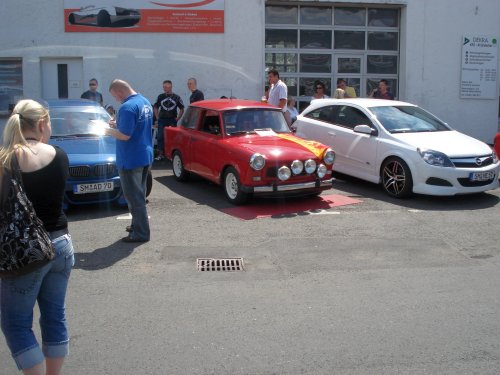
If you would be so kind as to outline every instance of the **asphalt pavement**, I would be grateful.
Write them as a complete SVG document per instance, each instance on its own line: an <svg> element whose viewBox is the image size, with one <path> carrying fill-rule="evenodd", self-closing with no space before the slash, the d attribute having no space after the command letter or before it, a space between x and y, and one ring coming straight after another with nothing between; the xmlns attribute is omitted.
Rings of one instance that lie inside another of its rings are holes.
<svg viewBox="0 0 500 375"><path fill-rule="evenodd" d="M478 195L440 198L419 196L406 200L388 198L378 186L339 175L332 191L322 193L347 196L362 201L358 204L245 220L223 213L229 206L220 187L197 178L183 184L175 181L170 170L170 162L155 163L153 191L148 204L153 240L144 244L124 244L120 240L128 223L126 210L112 206L71 208L68 215L75 248L76 263L72 274L67 297L68 320L71 334L71 353L65 363L63 373L72 375L105 374L260 374L500 374L500 259L499 190ZM231 272L197 270L198 258L243 258L243 270ZM18 374L5 343L0 340L0 375ZM294 200L257 200L249 204L294 205Z"/></svg>

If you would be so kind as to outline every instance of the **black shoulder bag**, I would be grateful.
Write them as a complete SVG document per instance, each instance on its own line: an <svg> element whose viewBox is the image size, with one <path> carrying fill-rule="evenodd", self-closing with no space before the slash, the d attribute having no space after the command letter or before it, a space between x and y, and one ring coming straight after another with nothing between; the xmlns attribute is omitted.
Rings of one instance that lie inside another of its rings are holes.
<svg viewBox="0 0 500 375"><path fill-rule="evenodd" d="M20 168L16 156L12 160L12 170L2 168L1 181L0 202L1 206L0 215L0 278L17 276L28 273L44 265L56 256L49 236L42 222L36 214L32 203L28 198L24 190Z"/></svg>

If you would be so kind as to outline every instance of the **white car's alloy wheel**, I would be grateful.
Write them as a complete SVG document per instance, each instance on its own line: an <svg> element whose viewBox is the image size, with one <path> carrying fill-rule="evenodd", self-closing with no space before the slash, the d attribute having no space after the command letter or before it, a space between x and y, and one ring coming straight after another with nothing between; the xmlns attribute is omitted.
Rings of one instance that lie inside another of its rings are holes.
<svg viewBox="0 0 500 375"><path fill-rule="evenodd" d="M382 170L382 182L384 190L390 195L399 198L407 197L412 193L412 180L411 173L405 162L398 158L393 157L384 162Z"/></svg>

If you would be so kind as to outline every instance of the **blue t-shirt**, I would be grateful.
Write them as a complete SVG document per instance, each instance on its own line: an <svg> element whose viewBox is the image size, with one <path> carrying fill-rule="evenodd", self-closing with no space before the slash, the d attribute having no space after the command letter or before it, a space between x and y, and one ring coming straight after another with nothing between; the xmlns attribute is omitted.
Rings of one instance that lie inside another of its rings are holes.
<svg viewBox="0 0 500 375"><path fill-rule="evenodd" d="M153 110L149 101L140 94L135 94L126 98L123 102L118 112L117 121L117 127L120 132L130 137L128 141L117 140L116 145L116 163L118 168L123 169L132 169L146 166L152 164L153 158L153 142L152 138Z"/></svg>

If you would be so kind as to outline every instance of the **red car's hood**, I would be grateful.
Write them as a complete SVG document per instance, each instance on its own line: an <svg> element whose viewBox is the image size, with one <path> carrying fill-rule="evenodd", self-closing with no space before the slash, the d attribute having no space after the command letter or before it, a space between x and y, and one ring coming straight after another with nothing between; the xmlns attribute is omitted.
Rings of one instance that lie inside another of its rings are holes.
<svg viewBox="0 0 500 375"><path fill-rule="evenodd" d="M305 140L294 135L290 134L281 134L269 135L261 133L262 134L253 134L230 137L225 139L225 142L232 145L249 151L249 153L259 153L265 156L269 160L295 160L293 159L305 160L311 158L318 158L322 159L324 151L329 147L318 142Z"/></svg>

